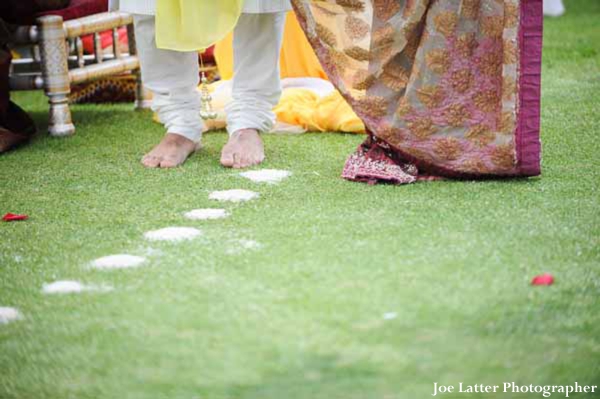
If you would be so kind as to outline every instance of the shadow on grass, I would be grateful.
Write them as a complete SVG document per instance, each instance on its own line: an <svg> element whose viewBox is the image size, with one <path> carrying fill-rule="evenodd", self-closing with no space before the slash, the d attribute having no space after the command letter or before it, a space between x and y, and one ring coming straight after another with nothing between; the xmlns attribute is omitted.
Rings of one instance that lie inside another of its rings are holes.
<svg viewBox="0 0 600 399"><path fill-rule="evenodd" d="M440 181L451 184L463 184L467 182L474 184L483 185L493 183L510 183L514 185L527 185L536 184L540 183L542 179L542 175L538 176L528 177L521 176L511 177L504 177L496 176L477 178L470 179L468 178L449 179L441 180Z"/></svg>
<svg viewBox="0 0 600 399"><path fill-rule="evenodd" d="M88 105L71 106L71 114L73 122L77 129L86 129L92 127L96 128L101 126L110 127L115 127L114 122L129 118L138 119L137 115L143 115L144 118L151 118L151 111L147 110L138 111L133 109L133 104L90 104ZM31 111L27 110L37 126L39 133L47 133L49 113L47 109Z"/></svg>
<svg viewBox="0 0 600 399"><path fill-rule="evenodd" d="M303 360L301 365L266 376L260 383L249 385L238 385L217 389L223 393L223 397L227 397L243 399L279 399L310 398L314 399L323 398L338 398L342 392L344 398L364 398L366 394L383 397L384 392L378 392L378 383L382 378L379 372L364 362L360 364L348 365L331 356L314 356ZM393 398L389 392L385 392L387 398Z"/></svg>

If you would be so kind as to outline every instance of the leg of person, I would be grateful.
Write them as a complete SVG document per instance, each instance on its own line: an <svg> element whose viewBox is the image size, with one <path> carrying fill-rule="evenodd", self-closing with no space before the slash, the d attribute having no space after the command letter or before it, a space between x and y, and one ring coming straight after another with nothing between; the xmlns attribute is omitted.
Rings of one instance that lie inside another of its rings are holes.
<svg viewBox="0 0 600 399"><path fill-rule="evenodd" d="M14 103L10 101L9 78L9 72L12 58L11 53L7 45L10 40L10 36L3 20L0 16L0 154L28 142L35 132L35 125L27 113Z"/></svg>
<svg viewBox="0 0 600 399"><path fill-rule="evenodd" d="M196 52L182 52L160 49L156 48L154 16L140 15L134 15L134 22L137 47L143 81L145 86L153 92L152 110L157 113L159 119L166 128L166 134L160 143L142 158L142 164L147 167L157 167L166 168L179 166L198 148L204 126L199 114L200 104L200 98L196 88L199 82L198 67L198 56Z"/></svg>
<svg viewBox="0 0 600 399"><path fill-rule="evenodd" d="M264 160L264 148L259 132L269 131L275 123L275 116L272 110L279 100L281 93L279 58L286 12L260 14L242 14L234 32L234 71L232 101L226 108L229 139L222 152L221 159L222 165L227 167L242 168L258 164Z"/></svg>
<svg viewBox="0 0 600 399"><path fill-rule="evenodd" d="M8 119L7 115L10 101L8 81L11 58L10 51L4 47L3 43L0 43L0 154L26 141L25 138L7 129L5 125ZM0 24L3 22L0 18Z"/></svg>

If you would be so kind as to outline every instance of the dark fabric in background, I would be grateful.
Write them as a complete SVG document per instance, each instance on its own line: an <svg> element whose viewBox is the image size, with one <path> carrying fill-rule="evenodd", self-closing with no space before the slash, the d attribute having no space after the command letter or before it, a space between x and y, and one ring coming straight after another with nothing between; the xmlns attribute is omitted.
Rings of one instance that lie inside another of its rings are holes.
<svg viewBox="0 0 600 399"><path fill-rule="evenodd" d="M19 126L19 130L25 129L30 123L29 119L26 114L15 105L10 103L9 80L9 73L12 57L8 45L10 41L10 32L14 29L14 25L21 24L31 24L38 13L50 10L63 8L69 5L70 0L0 0L0 126L5 127Z"/></svg>

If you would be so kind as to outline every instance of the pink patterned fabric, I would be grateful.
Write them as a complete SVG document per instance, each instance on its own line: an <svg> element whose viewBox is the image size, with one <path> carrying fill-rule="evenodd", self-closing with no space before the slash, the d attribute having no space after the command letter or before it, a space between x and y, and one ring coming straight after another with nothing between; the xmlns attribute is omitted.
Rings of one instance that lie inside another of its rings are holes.
<svg viewBox="0 0 600 399"><path fill-rule="evenodd" d="M372 137L349 158L342 176L350 180L407 183L417 181L420 173L450 177L534 176L540 173L539 114L542 13L542 0L293 0L294 6L300 22L331 80L364 122Z"/></svg>
<svg viewBox="0 0 600 399"><path fill-rule="evenodd" d="M394 159L394 154L390 147L384 143L377 143L375 137L370 137L367 141L360 146L355 153L350 156L346 162L342 175L345 178L349 180L366 182L370 184L374 184L378 182L385 182L399 184L414 183L417 179L418 169L414 164L408 163L398 159Z"/></svg>

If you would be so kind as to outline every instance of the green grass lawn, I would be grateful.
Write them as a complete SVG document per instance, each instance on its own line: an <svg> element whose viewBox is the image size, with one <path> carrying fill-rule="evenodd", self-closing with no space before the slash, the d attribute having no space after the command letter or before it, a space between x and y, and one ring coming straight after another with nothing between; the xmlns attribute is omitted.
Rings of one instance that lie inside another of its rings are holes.
<svg viewBox="0 0 600 399"><path fill-rule="evenodd" d="M138 160L164 133L147 113L132 113L130 105L73 106L77 136L58 140L42 134L29 146L0 157L0 211L30 214L28 222L0 223L0 305L17 307L25 318L0 327L0 398L267 399L395 399L432 397L433 383L501 384L510 380L523 385L600 384L600 160L597 141L600 130L600 1L572 0L565 18L546 20L542 103L543 177L508 181L443 181L400 186L369 186L340 179L344 159L364 137L336 134L265 137L268 159L264 167L292 170L293 176L279 185L257 185L217 165L225 133L206 134L203 151L176 170L146 170ZM207 199L210 191L244 187L261 193L260 200L224 206L233 213L229 219L200 222L186 221L181 214L189 209L221 206ZM198 227L205 233L200 239L178 244L145 242L144 231L173 225ZM145 268L97 272L87 267L91 259L119 252L149 257ZM115 287L112 292L49 296L40 292L44 283L66 279ZM24 92L13 98L31 112L43 132L47 113L44 96ZM557 280L552 287L531 287L530 278L542 272L551 272ZM542 394L497 394L444 397L542 398ZM230 251L242 239L257 240L263 247L254 250ZM384 320L387 312L396 312L397 318ZM577 394L573 398L590 398L598 395Z"/></svg>

